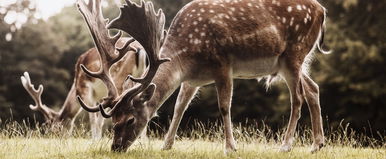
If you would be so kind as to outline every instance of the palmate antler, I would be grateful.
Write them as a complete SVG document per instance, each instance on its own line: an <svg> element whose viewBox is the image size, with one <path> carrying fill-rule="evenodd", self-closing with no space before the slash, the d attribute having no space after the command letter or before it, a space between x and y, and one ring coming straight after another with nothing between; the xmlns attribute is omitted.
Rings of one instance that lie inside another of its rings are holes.
<svg viewBox="0 0 386 159"><path fill-rule="evenodd" d="M136 39L144 48L147 54L149 62L149 67L145 75L141 78L135 78L131 76L127 77L135 82L140 83L118 95L116 88L109 73L109 70L112 64L120 59L124 53L130 50L129 44L135 40L129 41L123 48L117 50L119 54L114 56L109 54L115 52L114 45L121 35L121 32L112 38L109 36L108 31L105 26L107 22L102 16L100 2L91 0L87 6L82 0L78 1L78 7L88 25L96 46L100 54L102 63L102 67L100 71L94 73L88 70L82 65L83 70L92 77L99 78L105 83L109 91L108 95L98 107L87 107L79 96L78 99L82 106L84 108L88 111L93 112L101 111L102 116L107 118L111 116L118 107L122 101L130 100L149 86L156 73L156 72L161 64L170 60L159 57L159 51L163 43L165 37L164 30L165 18L161 9L156 14L152 3L141 1L141 5L139 6L130 1L126 1L127 4L120 8L121 12L120 16L107 25L107 28L112 29L112 28L124 31ZM112 108L110 112L105 112L104 108L108 106ZM145 17L145 19L137 20L139 17Z"/></svg>
<svg viewBox="0 0 386 159"><path fill-rule="evenodd" d="M29 76L28 72L24 72L23 76L21 76L21 81L23 86L33 99L35 103L35 105L29 105L30 109L41 112L47 120L47 121L51 121L48 119L52 119L55 112L44 104L42 103L41 96L44 88L43 85L39 85L38 89L35 89L34 85L31 82L30 76Z"/></svg>
<svg viewBox="0 0 386 159"><path fill-rule="evenodd" d="M133 2L126 0L126 5L120 8L121 13L117 18L111 21L107 26L107 28L112 29L118 29L123 31L127 33L134 38L143 46L146 51L148 57L149 63L149 67L145 75L141 78L135 78L129 75L128 78L135 82L140 83L132 88L124 91L115 105L110 112L105 112L101 108L101 112L103 116L111 117L111 116L118 107L122 101L128 101L143 91L149 86L157 71L160 65L165 62L166 62L171 60L167 58L159 58L159 51L164 41L165 37L164 27L165 21L165 16L160 8L156 14L153 4L151 2L147 2L141 1L141 5L138 5ZM139 17L144 17L144 19L137 20Z"/></svg>
<svg viewBox="0 0 386 159"><path fill-rule="evenodd" d="M80 96L77 97L79 102L84 109L90 112L97 112L101 110L106 107L114 105L118 96L118 92L110 74L110 69L112 65L120 60L127 52L131 50L135 51L136 49L130 46L129 45L136 40L131 39L126 42L122 48L116 48L115 45L122 35L121 31L114 36L110 38L109 31L106 27L108 20L103 18L100 1L98 0L89 0L89 3L87 4L82 0L78 0L77 4L78 8L85 20L87 24L94 41L94 43L99 53L101 62L100 70L96 72L92 72L83 65L81 65L82 70L88 75L95 78L101 79L106 86L108 90L108 94L98 106L90 107L85 104Z"/></svg>

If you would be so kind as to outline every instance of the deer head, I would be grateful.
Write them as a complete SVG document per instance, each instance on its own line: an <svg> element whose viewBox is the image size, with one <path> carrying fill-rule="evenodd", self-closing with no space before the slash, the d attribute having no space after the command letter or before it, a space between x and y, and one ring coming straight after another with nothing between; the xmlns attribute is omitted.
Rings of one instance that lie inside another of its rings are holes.
<svg viewBox="0 0 386 159"><path fill-rule="evenodd" d="M59 114L53 110L42 103L41 97L44 88L43 85L39 85L38 89L35 89L34 85L31 82L31 80L28 72L24 72L24 74L25 75L21 76L21 81L23 86L33 99L35 101L35 105L29 105L30 109L40 112L44 115L45 120L47 124L51 124L55 122L61 122L59 118Z"/></svg>
<svg viewBox="0 0 386 159"><path fill-rule="evenodd" d="M81 67L84 72L90 76L101 79L108 88L108 94L98 106L88 107L79 96L78 99L82 107L89 112L100 112L106 118L112 117L114 133L114 137L112 150L117 151L125 151L132 143L146 126L149 116L146 109L143 105L152 97L155 87L151 82L156 73L158 67L170 59L161 59L158 54L163 42L165 34L164 31L164 24L165 22L164 15L161 10L156 14L154 8L151 2L145 3L143 0L140 6L130 2L122 7L120 16L107 25L108 20L103 18L101 11L100 1L96 0L90 0L88 4L81 0L77 2L79 10L84 17L99 53L101 61L101 69L97 72L92 72L82 65ZM135 49L128 45L135 40L130 40L121 48L115 48L115 44L121 35L121 30L118 34L111 38L107 28L114 28L122 30L126 32L130 35L137 38L138 42L143 46L147 54L149 66L142 78L135 78L129 75L126 80L130 80L136 84L129 89L125 90L120 94L118 94L115 84L110 75L109 71L112 65L125 55L126 51ZM145 15L148 15L146 19L140 23L133 25L127 25L124 19L130 19ZM130 31L131 27L146 27L148 28L139 30L136 28ZM131 13L129 12L135 8L135 12ZM106 107L111 109L105 112Z"/></svg>

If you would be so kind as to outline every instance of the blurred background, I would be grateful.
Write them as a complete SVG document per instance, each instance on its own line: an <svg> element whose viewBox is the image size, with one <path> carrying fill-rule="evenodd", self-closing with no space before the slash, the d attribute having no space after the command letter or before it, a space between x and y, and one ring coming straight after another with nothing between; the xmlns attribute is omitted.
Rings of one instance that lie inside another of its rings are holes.
<svg viewBox="0 0 386 159"><path fill-rule="evenodd" d="M29 71L34 85L43 84L45 88L42 98L45 104L59 110L73 82L75 61L80 55L93 46L88 30L81 16L75 7L74 0L0 0L0 115L1 123L12 120L21 121L28 119L32 122L43 122L43 116L29 109L28 105L34 102L21 85L20 77L24 71ZM311 75L321 88L321 103L325 129L328 129L349 123L351 129L376 137L377 133L386 134L386 128L386 30L386 1L374 0L318 0L322 5L326 7L328 11L327 30L325 44L334 52L328 56L317 53L313 61ZM289 93L284 82L278 82L267 91L262 83L255 80L236 80L235 85L232 109L232 117L235 124L253 124L258 125L264 123L276 130L283 128L287 123L290 111ZM193 101L185 115L180 128L185 131L196 121L207 123L220 120L215 89L211 84L201 89L199 94ZM170 122L177 92L160 108L159 115L151 124L153 128L165 132ZM168 27L176 12L190 0L154 0L156 7L164 9ZM114 18L119 14L118 6L122 3L118 0L110 0L103 3L105 17ZM311 127L308 109L304 104L302 111L302 117L299 123L302 126ZM79 120L88 120L87 116L83 113Z"/></svg>

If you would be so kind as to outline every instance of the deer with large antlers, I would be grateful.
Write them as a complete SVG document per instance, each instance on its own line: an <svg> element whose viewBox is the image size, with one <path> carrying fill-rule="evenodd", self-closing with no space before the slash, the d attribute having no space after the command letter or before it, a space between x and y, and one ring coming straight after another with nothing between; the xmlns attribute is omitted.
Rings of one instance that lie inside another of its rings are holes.
<svg viewBox="0 0 386 159"><path fill-rule="evenodd" d="M150 64L146 73L142 78L127 77L137 84L117 95L113 87L109 89L108 101L89 109L95 111L99 111L105 117L112 117L114 125L113 151L125 151L133 143L149 121L164 102L180 85L181 87L175 107L173 119L165 140L164 149L170 149L174 142L177 128L188 105L200 87L212 83L216 85L220 113L224 122L225 144L225 151L236 151L236 143L233 136L230 111L234 78L245 79L267 78L268 84L275 77L279 77L285 81L289 89L291 97L291 115L280 151L291 151L294 135L302 104L306 102L310 110L313 132L312 152L319 150L324 144L324 138L319 98L319 88L306 72L307 61L311 56L313 51L316 47L323 53L329 53L320 48L323 43L325 16L325 9L315 0L194 0L181 9L174 19L166 36L164 30L164 15L161 9L156 13L151 2L141 1L140 6L128 0L122 8L120 16L108 23L106 28L113 29L118 29L127 33L136 39L146 50ZM91 14L99 7L93 3L86 5L83 1L78 1L78 7L83 14L93 36L96 45L104 56L113 54L115 50L110 49L112 45L104 45L109 38L95 35L107 32L104 27L100 27L105 21L101 18ZM109 86L112 81L105 80L105 84ZM110 65L110 61L104 61L104 65ZM106 107L110 107L109 111L105 111Z"/></svg>
<svg viewBox="0 0 386 159"><path fill-rule="evenodd" d="M79 70L81 64L86 66L92 70L97 70L100 64L98 52L94 47L85 52L79 57L75 66L75 74L74 81L62 107L58 112L43 104L41 97L43 91L43 87L41 84L36 90L31 82L29 74L25 72L21 79L23 85L35 102L35 105L30 105L30 108L43 114L45 121L45 123L54 126L60 126L69 127L70 133L73 128L75 119L81 110L76 98L76 94L86 98L88 104L94 104L106 95L107 90L104 88L103 84L94 78L89 77L83 72ZM114 66L111 71L113 79L117 81L118 89L121 92L123 88L123 83L127 75L139 76L144 72L146 56L141 46L137 42L132 44L137 50L137 52L131 51L127 52L127 55ZM104 121L104 118L97 114L93 113L89 113L90 123L92 138L97 139L101 138L102 134L102 129ZM120 48L128 39L123 37L118 44Z"/></svg>

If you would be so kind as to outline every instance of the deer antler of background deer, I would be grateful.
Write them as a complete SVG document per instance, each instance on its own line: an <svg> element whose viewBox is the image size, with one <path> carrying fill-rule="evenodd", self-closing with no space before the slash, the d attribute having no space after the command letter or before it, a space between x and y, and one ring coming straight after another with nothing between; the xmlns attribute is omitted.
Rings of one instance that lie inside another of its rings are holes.
<svg viewBox="0 0 386 159"><path fill-rule="evenodd" d="M30 109L35 110L33 111L38 111L42 112L44 116L47 120L48 121L53 118L53 115L55 115L55 112L44 104L42 102L41 97L44 87L40 84L37 90L31 82L30 76L29 76L28 72L24 72L24 74L25 75L21 76L21 81L23 86L33 99L35 101L35 105L29 105Z"/></svg>

